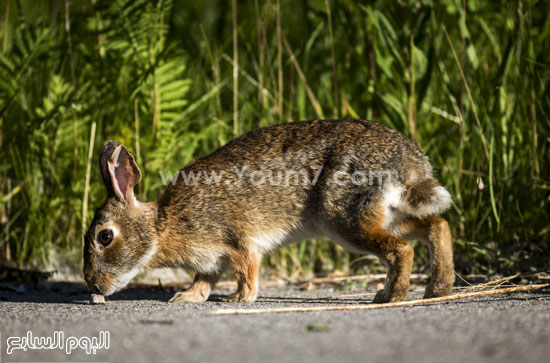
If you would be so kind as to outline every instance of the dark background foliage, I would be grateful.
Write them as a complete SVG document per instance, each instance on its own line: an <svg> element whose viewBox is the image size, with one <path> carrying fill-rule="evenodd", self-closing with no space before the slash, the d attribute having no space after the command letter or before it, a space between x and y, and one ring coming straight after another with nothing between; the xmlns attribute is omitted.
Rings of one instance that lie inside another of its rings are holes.
<svg viewBox="0 0 550 363"><path fill-rule="evenodd" d="M115 139L127 145L136 156L145 176L136 191L141 200L155 199L163 188L159 170L174 172L195 157L207 154L239 134L264 125L303 119L356 117L378 120L418 140L437 168L438 177L454 196L453 208L446 214L454 235L457 271L464 273L501 273L549 268L550 119L550 3L544 0L483 1L435 0L402 1L303 0L207 0L81 0L3 0L0 5L0 261L6 264L44 266L60 252L68 255L76 267L80 262L81 232L105 197L97 166L98 152L105 141ZM352 255L323 239L298 243L272 254L264 262L269 271L281 275L318 273L338 269L346 272L377 271L382 268L373 257ZM416 244L415 271L422 272L428 267L425 247Z"/></svg>

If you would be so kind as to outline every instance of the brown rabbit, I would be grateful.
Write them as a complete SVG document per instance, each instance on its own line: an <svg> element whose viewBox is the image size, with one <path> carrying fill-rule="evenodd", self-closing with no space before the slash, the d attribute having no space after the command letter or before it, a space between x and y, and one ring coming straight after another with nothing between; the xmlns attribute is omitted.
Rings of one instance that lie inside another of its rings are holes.
<svg viewBox="0 0 550 363"><path fill-rule="evenodd" d="M182 267L196 272L194 282L188 290L176 293L170 302L204 302L228 262L235 272L238 285L237 291L230 297L230 301L255 302L258 292L258 277L262 255L287 243L316 236L326 236L351 251L375 254L389 267L384 289L377 293L374 302L400 301L407 297L414 250L406 240L420 240L429 246L432 278L424 293L426 298L450 294L454 279L451 235L446 221L433 215L447 209L452 201L449 193L434 179L431 165L416 143L398 132L375 122L351 119L305 121L280 124L258 129L237 138L211 154L193 161L179 172L156 202L142 203L134 197L133 188L141 179L141 173L133 157L124 146L112 141L105 145L98 160L109 198L97 212L85 237L84 256L84 276L89 286L97 293L108 295L123 288L143 268Z"/></svg>

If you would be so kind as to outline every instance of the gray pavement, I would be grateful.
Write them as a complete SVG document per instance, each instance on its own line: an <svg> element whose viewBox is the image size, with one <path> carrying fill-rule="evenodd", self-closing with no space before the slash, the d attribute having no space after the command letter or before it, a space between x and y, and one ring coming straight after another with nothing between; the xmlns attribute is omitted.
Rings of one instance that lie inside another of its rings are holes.
<svg viewBox="0 0 550 363"><path fill-rule="evenodd" d="M240 307L249 308L295 306L323 306L341 304L369 304L373 296L329 298L334 295L364 293L364 288L345 291L327 287L306 291L291 287L261 288L259 302L249 305L223 303L220 298L231 291L217 288L210 302L199 305L166 303L172 292L159 289L129 288L107 299L105 305L89 305L87 289L80 284L54 283L48 287L22 293L0 288L0 362L164 362L447 362L550 362L550 289L527 293L489 296L434 304L372 310L218 316L211 315L213 310ZM65 349L34 349L20 350L22 340L11 339L12 354L7 354L8 338L26 336L30 330L33 337L53 337L55 331L63 331ZM100 331L109 331L110 346L88 355L82 348L74 348L70 355L66 354L67 345L76 342L85 345L82 337L100 337ZM422 292L411 292L408 299L421 298Z"/></svg>

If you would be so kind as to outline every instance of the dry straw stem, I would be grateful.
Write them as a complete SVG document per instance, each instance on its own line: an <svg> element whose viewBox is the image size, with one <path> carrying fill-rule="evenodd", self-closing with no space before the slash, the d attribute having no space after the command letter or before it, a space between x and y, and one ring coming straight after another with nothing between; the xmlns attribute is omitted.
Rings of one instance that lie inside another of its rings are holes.
<svg viewBox="0 0 550 363"><path fill-rule="evenodd" d="M277 58L278 80L278 87L277 85L278 93L278 109L279 115L282 120L283 116L283 79L282 50L281 39L283 35L281 25L281 11L280 2L281 1L277 0L276 5L277 12L276 13L277 38Z"/></svg>
<svg viewBox="0 0 550 363"><path fill-rule="evenodd" d="M324 119L324 115L320 104L315 95L311 89L303 72L299 64L296 59L296 58L287 41L286 36L285 38L283 34L282 38L284 45L288 52L290 56L290 60L293 64L300 78L304 84L307 93L313 106L318 118Z"/></svg>
<svg viewBox="0 0 550 363"><path fill-rule="evenodd" d="M254 6L256 22L256 27L258 48L259 72L258 70L259 90L259 99L263 108L266 108L266 103L265 96L262 91L264 88L263 72L264 70L264 49L262 41L262 21L260 15L260 9L259 5L258 0L254 0Z"/></svg>
<svg viewBox="0 0 550 363"><path fill-rule="evenodd" d="M455 300L489 295L502 294L523 291L528 291L542 289L550 286L550 284L538 284L533 285L505 288L494 290L466 293L434 298L379 304L367 304L353 305L331 306L301 307L268 308L266 309L221 309L212 312L212 315L228 315L251 314L276 313L293 312L337 311L360 310L366 310L406 306L428 304L445 301Z"/></svg>
<svg viewBox="0 0 550 363"><path fill-rule="evenodd" d="M413 140L418 141L417 132L417 122L416 107L417 109L416 101L415 81L414 62L414 36L411 35L410 40L410 50L411 54L410 61L410 95L408 100L407 111L409 124L409 128L411 136Z"/></svg>
<svg viewBox="0 0 550 363"><path fill-rule="evenodd" d="M238 57L237 18L237 5L236 0L233 0L232 3L233 27L233 57L234 61L233 66L233 132L236 137L239 134L238 111Z"/></svg>
<svg viewBox="0 0 550 363"><path fill-rule="evenodd" d="M334 105L333 116L337 119L339 112L339 104L338 100L339 96L338 77L337 65L336 60L334 41L333 29L332 18L331 10L329 0L325 0L325 4L327 15L328 20L329 36L331 52L332 67L333 79L333 91Z"/></svg>
<svg viewBox="0 0 550 363"><path fill-rule="evenodd" d="M456 62L463 82L466 89L469 100L471 104L475 119L480 131L481 138L485 154L488 161L490 161L490 157L488 148L479 117L478 116L477 109L474 101L467 81L463 70L457 54L451 40L449 35L445 27L442 28L444 32L451 49Z"/></svg>
<svg viewBox="0 0 550 363"><path fill-rule="evenodd" d="M238 71L242 74L244 78L250 82L253 86L258 88L260 92L264 97L267 96L270 100L275 101L275 97L265 88L264 89L263 84L255 80L249 73L242 69L225 53L224 54L223 52L222 57L233 66L235 67L236 66Z"/></svg>
<svg viewBox="0 0 550 363"><path fill-rule="evenodd" d="M94 144L96 129L96 121L93 120L90 135L89 146L87 164L85 182L85 186L83 195L82 214L82 222L81 229L82 227L82 232L86 231L87 220L88 200L91 171L91 164L93 156Z"/></svg>
<svg viewBox="0 0 550 363"><path fill-rule="evenodd" d="M470 286L467 287L468 290L472 290L482 288L493 287L497 287L516 278L520 276L521 274L520 275L519 273L514 275L506 277L501 278L496 280L490 281L476 285Z"/></svg>

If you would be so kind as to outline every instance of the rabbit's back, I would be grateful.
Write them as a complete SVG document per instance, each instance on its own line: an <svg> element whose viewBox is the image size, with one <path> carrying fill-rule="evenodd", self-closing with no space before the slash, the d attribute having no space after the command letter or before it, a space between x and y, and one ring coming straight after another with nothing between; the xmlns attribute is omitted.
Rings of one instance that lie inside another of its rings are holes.
<svg viewBox="0 0 550 363"><path fill-rule="evenodd" d="M197 159L184 168L174 184L170 184L159 202L159 227L181 229L183 234L198 238L202 235L223 239L231 235L238 241L241 235L258 236L267 249L298 239L327 233L337 228L346 230L359 223L362 216L373 212L373 206L379 204L388 190L388 185L397 185L405 188L419 180L432 178L432 170L428 161L415 142L398 132L378 123L360 120L315 120L274 125L252 131L230 142L210 155ZM193 180L189 175L200 176Z"/></svg>
<svg viewBox="0 0 550 363"><path fill-rule="evenodd" d="M407 180L407 173L412 168L416 169L426 177L431 176L431 167L426 157L415 142L404 135L377 122L354 119L344 120L324 120L300 121L274 125L254 130L233 140L213 153L198 160L207 161L211 164L240 163L258 164L264 162L269 165L280 160L285 167L308 166L314 163L331 166L336 162L340 168L347 165L350 169L391 170Z"/></svg>

